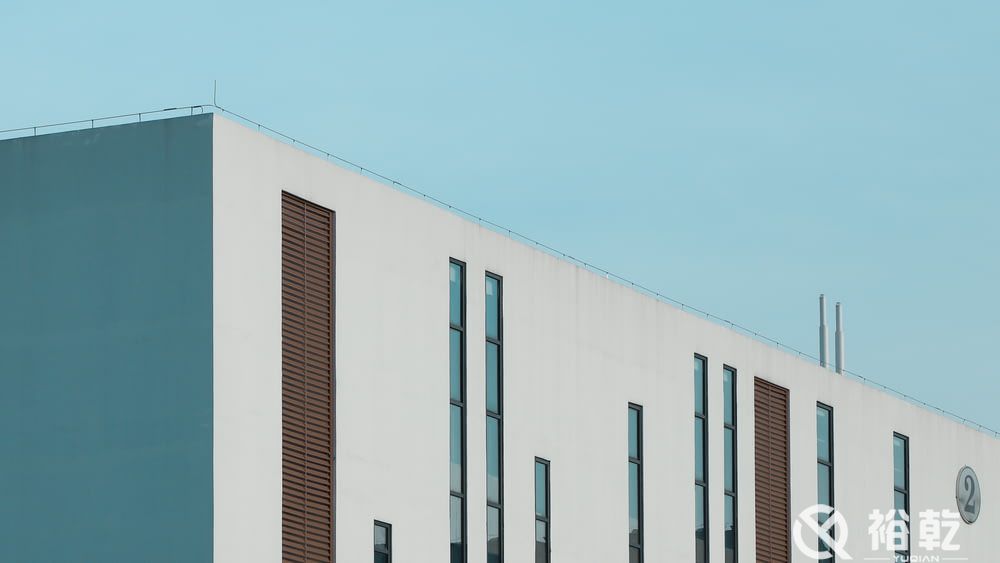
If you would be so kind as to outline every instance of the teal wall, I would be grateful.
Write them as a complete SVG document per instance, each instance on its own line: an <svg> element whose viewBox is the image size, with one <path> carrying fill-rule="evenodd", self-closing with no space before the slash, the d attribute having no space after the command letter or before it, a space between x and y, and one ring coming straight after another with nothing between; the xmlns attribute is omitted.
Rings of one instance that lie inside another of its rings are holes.
<svg viewBox="0 0 1000 563"><path fill-rule="evenodd" d="M0 562L202 562L212 558L212 117L206 115L0 141Z"/></svg>

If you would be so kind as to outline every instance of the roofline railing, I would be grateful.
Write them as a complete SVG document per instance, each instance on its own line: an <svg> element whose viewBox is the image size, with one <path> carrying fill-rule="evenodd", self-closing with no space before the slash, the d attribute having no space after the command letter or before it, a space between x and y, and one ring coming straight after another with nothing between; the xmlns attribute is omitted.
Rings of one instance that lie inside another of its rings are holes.
<svg viewBox="0 0 1000 563"><path fill-rule="evenodd" d="M295 138L238 113L210 103L175 107L86 119L0 130L0 136L15 133L0 140L14 139L52 132L72 131L111 125L142 122L144 117L151 120L206 113L218 113L233 117L260 131L350 168L356 169L359 173L396 189L413 194L437 206L464 217L492 230L574 264L681 310L713 322L797 357L819 364L819 358L737 323L663 294L630 279L555 248L521 233L441 200L429 194L360 164ZM850 370L844 370L844 374L870 386L942 415L999 439L1000 431L937 406Z"/></svg>

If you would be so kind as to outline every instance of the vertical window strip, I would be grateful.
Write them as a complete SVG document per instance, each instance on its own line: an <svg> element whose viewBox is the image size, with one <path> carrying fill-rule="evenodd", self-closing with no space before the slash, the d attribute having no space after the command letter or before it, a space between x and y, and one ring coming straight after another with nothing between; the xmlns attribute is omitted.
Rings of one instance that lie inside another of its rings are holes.
<svg viewBox="0 0 1000 563"><path fill-rule="evenodd" d="M450 395L450 499L449 508L450 530L450 563L465 563L467 558L466 477L466 415L465 410L466 388L465 279L465 264L452 258L449 267L449 297Z"/></svg>
<svg viewBox="0 0 1000 563"><path fill-rule="evenodd" d="M817 485L818 495L817 504L834 507L834 441L833 408L822 403L817 403ZM824 560L830 563L835 562L835 557L831 548L824 541L820 539L818 551L822 552L826 551L830 553L830 557ZM821 514L818 521L821 525L826 522L828 517ZM836 537L837 530L831 530L831 537Z"/></svg>
<svg viewBox="0 0 1000 563"><path fill-rule="evenodd" d="M708 366L708 359L696 354L694 358L695 440L695 563L708 563L708 460L707 448L708 434L707 382Z"/></svg>
<svg viewBox="0 0 1000 563"><path fill-rule="evenodd" d="M628 455L629 477L629 563L643 563L643 482L642 459L643 443L642 406L630 403L628 409Z"/></svg>
<svg viewBox="0 0 1000 563"><path fill-rule="evenodd" d="M737 407L736 381L737 371L728 366L723 367L724 401L725 463L724 503L725 519L725 552L724 559L725 563L737 563L737 541L738 537L737 506L738 467L737 462L737 421L736 417Z"/></svg>
<svg viewBox="0 0 1000 563"><path fill-rule="evenodd" d="M906 530L905 539L905 549L896 552L895 557L896 561L907 561L910 555L909 544L910 526L909 469L909 458L908 437L898 433L894 433L893 438L894 482L894 507L896 511L897 521L902 521Z"/></svg>
<svg viewBox="0 0 1000 563"><path fill-rule="evenodd" d="M502 410L503 404L502 279L495 274L487 273L485 281L486 299L486 380L487 510L487 563L502 563L503 559L503 431Z"/></svg>
<svg viewBox="0 0 1000 563"><path fill-rule="evenodd" d="M551 531L549 460L535 457L535 563L549 563L551 555L550 541Z"/></svg>
<svg viewBox="0 0 1000 563"><path fill-rule="evenodd" d="M392 537L390 524L375 520L374 525L374 563L391 563L392 558L391 556L392 550L391 545Z"/></svg>

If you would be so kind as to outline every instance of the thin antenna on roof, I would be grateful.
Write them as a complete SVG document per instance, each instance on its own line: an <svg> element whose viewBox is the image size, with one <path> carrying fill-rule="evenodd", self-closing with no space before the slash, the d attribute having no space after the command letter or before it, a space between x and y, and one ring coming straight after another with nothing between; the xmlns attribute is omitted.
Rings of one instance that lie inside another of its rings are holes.
<svg viewBox="0 0 1000 563"><path fill-rule="evenodd" d="M820 365L825 368L828 364L827 355L828 357L828 342L826 318L826 304L825 295L821 294L819 297L820 315L819 336L819 357Z"/></svg>
<svg viewBox="0 0 1000 563"><path fill-rule="evenodd" d="M213 105L217 105L217 80L213 80Z"/></svg>

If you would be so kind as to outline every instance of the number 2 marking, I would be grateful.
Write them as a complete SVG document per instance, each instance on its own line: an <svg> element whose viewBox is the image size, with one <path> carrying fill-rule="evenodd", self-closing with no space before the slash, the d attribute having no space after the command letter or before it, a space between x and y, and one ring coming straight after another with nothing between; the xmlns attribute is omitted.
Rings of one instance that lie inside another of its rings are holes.
<svg viewBox="0 0 1000 563"><path fill-rule="evenodd" d="M964 509L970 514L974 514L976 510L975 496L976 488L974 478L970 475L966 475L964 480L965 490L969 492Z"/></svg>

